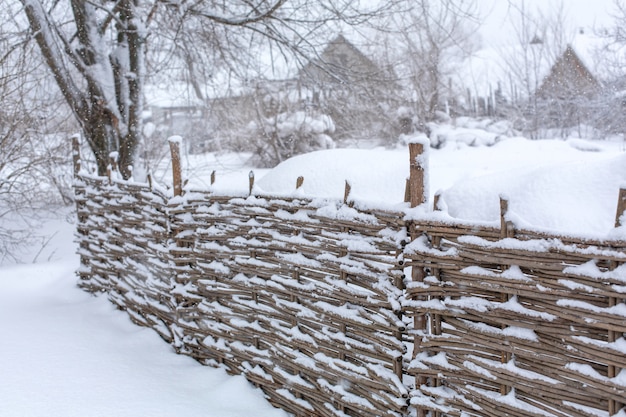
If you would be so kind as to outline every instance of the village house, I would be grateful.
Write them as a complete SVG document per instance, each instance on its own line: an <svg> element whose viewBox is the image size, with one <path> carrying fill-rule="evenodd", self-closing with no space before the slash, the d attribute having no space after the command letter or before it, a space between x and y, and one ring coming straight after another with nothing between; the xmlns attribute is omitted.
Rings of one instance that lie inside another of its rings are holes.
<svg viewBox="0 0 626 417"><path fill-rule="evenodd" d="M588 99L592 98L598 94L602 86L584 62L571 44L570 44L552 66L548 74L542 81L537 91L537 95L543 99L570 99L583 97Z"/></svg>
<svg viewBox="0 0 626 417"><path fill-rule="evenodd" d="M382 69L341 34L330 41L318 57L308 62L291 78L272 80L249 80L246 85L222 94L206 94L206 100L199 99L192 86L179 83L169 88L160 88L148 85L146 99L149 117L161 136L176 134L186 136L190 152L200 152L227 147L243 149L250 134L247 128L250 124L282 112L303 111L330 116L335 126L332 138L336 141L366 142L370 140L377 142L394 140L399 134L395 111L398 107L397 94L392 94L397 88L390 72Z"/></svg>
<svg viewBox="0 0 626 417"><path fill-rule="evenodd" d="M556 52L553 45L547 45L538 36L526 45L508 45L480 50L463 64L457 82L465 92L460 98L461 110L470 115L480 117L504 118L517 121L516 127L534 136L540 129L552 135L568 136L578 129L596 126L601 126L606 123L597 121L598 114L595 110L599 101L611 100L614 94L610 88L612 75L607 68L614 52L605 50L606 40L580 30L569 44L565 45L561 52Z"/></svg>
<svg viewBox="0 0 626 417"><path fill-rule="evenodd" d="M396 117L396 111L401 104L399 100L399 87L396 82L396 77L391 69L381 67L340 34L329 43L317 59L312 60L299 71L298 78L303 88L311 92L311 104L332 118L336 126L335 136L337 140L363 140L372 139L393 141L399 134L399 123Z"/></svg>

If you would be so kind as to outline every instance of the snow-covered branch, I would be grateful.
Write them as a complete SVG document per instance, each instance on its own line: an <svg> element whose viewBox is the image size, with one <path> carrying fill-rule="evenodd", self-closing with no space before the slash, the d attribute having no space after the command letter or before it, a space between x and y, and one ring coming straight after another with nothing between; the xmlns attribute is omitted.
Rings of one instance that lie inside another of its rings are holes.
<svg viewBox="0 0 626 417"><path fill-rule="evenodd" d="M32 31L44 58L66 100L72 109L79 117L83 114L86 104L84 95L71 77L71 70L65 58L63 49L60 44L65 44L65 40L61 38L59 34L51 23L39 0L21 0L23 5Z"/></svg>

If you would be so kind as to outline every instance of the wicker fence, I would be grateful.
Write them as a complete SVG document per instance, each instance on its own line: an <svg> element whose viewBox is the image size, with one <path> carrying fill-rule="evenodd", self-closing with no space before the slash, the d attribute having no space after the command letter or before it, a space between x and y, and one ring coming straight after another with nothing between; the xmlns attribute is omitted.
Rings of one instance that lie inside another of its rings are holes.
<svg viewBox="0 0 626 417"><path fill-rule="evenodd" d="M260 196L220 196L204 191L184 191L175 160L174 197L148 184L135 184L91 176L76 168L75 190L77 199L81 286L90 292L104 292L138 324L153 328L179 352L189 355L210 366L223 366L232 373L242 374L263 389L272 403L298 416L405 416L409 415L492 416L596 416L625 415L626 392L626 274L620 264L626 260L626 241L585 241L518 230L506 221L506 205L503 201L501 228L437 222L424 210L408 208L424 202L417 145L411 147L411 180L407 187L407 209L396 212L356 209L349 204L348 191L343 202Z"/></svg>

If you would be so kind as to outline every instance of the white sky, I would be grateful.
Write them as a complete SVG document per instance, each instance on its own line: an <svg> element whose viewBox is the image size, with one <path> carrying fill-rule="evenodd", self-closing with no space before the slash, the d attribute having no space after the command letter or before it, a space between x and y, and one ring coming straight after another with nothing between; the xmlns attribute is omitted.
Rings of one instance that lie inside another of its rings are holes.
<svg viewBox="0 0 626 417"><path fill-rule="evenodd" d="M562 2L568 22L572 27L595 27L610 26L613 19L611 15L615 9L613 0L477 0L481 13L485 18L485 23L481 31L485 43L492 43L506 39L507 31L507 15L512 4L520 5L524 2L528 10L541 10L544 14L553 10Z"/></svg>

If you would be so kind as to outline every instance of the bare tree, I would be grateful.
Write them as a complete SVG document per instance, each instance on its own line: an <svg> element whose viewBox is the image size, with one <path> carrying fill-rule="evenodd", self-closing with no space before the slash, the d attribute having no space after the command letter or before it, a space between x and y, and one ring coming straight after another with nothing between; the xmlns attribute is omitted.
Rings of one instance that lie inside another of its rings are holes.
<svg viewBox="0 0 626 417"><path fill-rule="evenodd" d="M58 95L50 92L53 83L34 49L36 45L29 42L29 35L20 29L19 8L14 7L17 3L3 3L0 9L5 19L0 24L0 84L0 129L0 262L16 256L17 250L23 247L41 244L43 238L32 230L37 223L35 212L71 202L71 171L69 161L69 145L67 141L67 131L77 129L71 123L67 123L68 112L64 111L62 100Z"/></svg>
<svg viewBox="0 0 626 417"><path fill-rule="evenodd" d="M389 29L384 40L384 51L391 62L405 90L409 92L408 99L413 102L415 112L422 123L434 120L438 111L446 111L445 104L452 96L451 78L465 58L476 50L479 39L475 35L478 24L478 14L475 0L416 0L396 4L398 12L390 15L385 26Z"/></svg>
<svg viewBox="0 0 626 417"><path fill-rule="evenodd" d="M598 34L604 39L604 43L594 53L594 60L597 66L603 68L605 81L602 93L595 102L592 111L594 118L594 126L604 135L612 135L621 134L626 142L626 6L626 2L619 0L614 0L612 15L614 22L612 26L598 29Z"/></svg>
<svg viewBox="0 0 626 417"><path fill-rule="evenodd" d="M496 47L500 57L503 79L497 80L507 100L505 112L505 116L517 121L516 125L526 131L532 136L536 136L541 126L545 124L546 101L542 100L538 92L544 79L548 74L550 68L565 51L568 44L573 38L574 31L568 27L565 7L562 1L553 6L547 13L529 8L525 1L509 3L508 21L514 35L513 43ZM520 123L520 119L526 122Z"/></svg>
<svg viewBox="0 0 626 417"><path fill-rule="evenodd" d="M287 1L283 0L231 0L227 1L201 0L195 2L159 0L142 1L136 0L55 0L21 0L33 35L65 99L79 124L86 139L95 156L99 174L105 173L112 152L116 152L121 173L126 178L131 177L133 161L142 130L142 90L146 75L146 62L159 62L158 57L169 53L171 57L182 58L194 80L199 72L199 66L194 64L198 58L190 47L177 49L181 42L198 46L206 42L216 59L226 61L237 49L242 50L243 41L261 39L279 45L282 53L294 51L300 47L323 26L344 19L358 19L364 15L348 0ZM187 41L188 33L204 33L206 37ZM154 60L145 60L146 52L154 53ZM167 26L157 25L167 20Z"/></svg>

